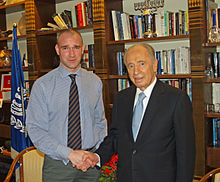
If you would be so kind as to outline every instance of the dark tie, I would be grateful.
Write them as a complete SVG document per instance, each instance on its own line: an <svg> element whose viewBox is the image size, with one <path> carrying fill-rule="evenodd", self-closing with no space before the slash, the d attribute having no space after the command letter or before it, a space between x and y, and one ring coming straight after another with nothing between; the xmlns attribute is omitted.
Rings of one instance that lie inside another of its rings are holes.
<svg viewBox="0 0 220 182"><path fill-rule="evenodd" d="M78 91L75 79L76 75L74 74L70 74L72 75L69 75L72 81L70 88L69 97L69 103L68 122L68 147L72 148L74 150L81 149L81 135L80 116L80 111L79 100Z"/></svg>
<svg viewBox="0 0 220 182"><path fill-rule="evenodd" d="M132 124L132 129L134 141L136 141L136 140L139 130L141 124L141 120L143 111L143 101L146 96L142 91L139 95L139 97L137 102L133 113Z"/></svg>

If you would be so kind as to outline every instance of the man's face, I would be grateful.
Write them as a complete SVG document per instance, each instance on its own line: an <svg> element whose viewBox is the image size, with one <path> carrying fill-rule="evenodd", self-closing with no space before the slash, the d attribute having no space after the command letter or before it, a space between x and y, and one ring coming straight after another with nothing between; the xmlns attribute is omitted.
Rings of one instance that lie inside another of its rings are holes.
<svg viewBox="0 0 220 182"><path fill-rule="evenodd" d="M143 91L153 82L156 76L157 66L157 62L156 58L152 63L152 60L149 53L148 52L145 47L140 46L136 46L132 48L127 52L127 57L126 64L129 76L131 80L134 84L135 85Z"/></svg>
<svg viewBox="0 0 220 182"><path fill-rule="evenodd" d="M61 34L59 38L58 39L58 44L56 44L55 49L60 58L60 63L63 67L72 72L76 72L79 69L82 55L84 52L85 45L83 44L80 36L76 33L64 32L66 33Z"/></svg>

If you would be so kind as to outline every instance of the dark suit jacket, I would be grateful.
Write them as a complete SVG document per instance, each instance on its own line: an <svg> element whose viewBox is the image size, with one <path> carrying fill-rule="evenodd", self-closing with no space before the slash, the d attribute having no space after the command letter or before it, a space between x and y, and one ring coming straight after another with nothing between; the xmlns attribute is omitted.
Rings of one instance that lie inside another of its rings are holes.
<svg viewBox="0 0 220 182"><path fill-rule="evenodd" d="M100 155L102 165L109 160L111 156L115 153L119 154L117 177L119 182L192 182L194 169L195 153L195 144L192 111L192 107L189 98L185 92L165 84L158 80L153 90L143 118L142 124L138 134L136 142L134 142L132 134L132 117L134 100L136 91L136 87L134 86L120 92L115 96L112 117L112 121L109 134L96 152Z"/></svg>

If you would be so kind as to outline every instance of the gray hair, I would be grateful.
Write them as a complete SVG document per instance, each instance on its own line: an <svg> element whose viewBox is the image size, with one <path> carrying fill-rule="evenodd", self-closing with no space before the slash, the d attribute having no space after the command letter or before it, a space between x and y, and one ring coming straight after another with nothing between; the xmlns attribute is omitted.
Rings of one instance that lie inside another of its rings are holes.
<svg viewBox="0 0 220 182"><path fill-rule="evenodd" d="M154 48L150 45L146 43L140 43L136 44L128 48L125 52L124 61L124 63L126 66L127 54L129 51L131 49L135 47L140 46L146 49L149 54L151 58L152 62L154 62L155 58L155 52Z"/></svg>

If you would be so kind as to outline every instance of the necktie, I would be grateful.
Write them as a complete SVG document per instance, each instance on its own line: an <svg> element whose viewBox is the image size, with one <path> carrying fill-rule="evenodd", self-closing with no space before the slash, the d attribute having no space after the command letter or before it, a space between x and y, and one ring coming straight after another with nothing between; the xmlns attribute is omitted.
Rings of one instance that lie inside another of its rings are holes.
<svg viewBox="0 0 220 182"><path fill-rule="evenodd" d="M69 97L69 102L68 121L68 146L74 150L81 149L81 135L80 116L80 111L79 100L78 91L75 79L76 74L72 74L70 75L69 75L72 81L70 88Z"/></svg>
<svg viewBox="0 0 220 182"><path fill-rule="evenodd" d="M136 141L137 135L141 124L141 120L143 111L143 101L146 96L142 91L139 95L138 101L137 102L133 113L132 124L132 129L134 141Z"/></svg>

